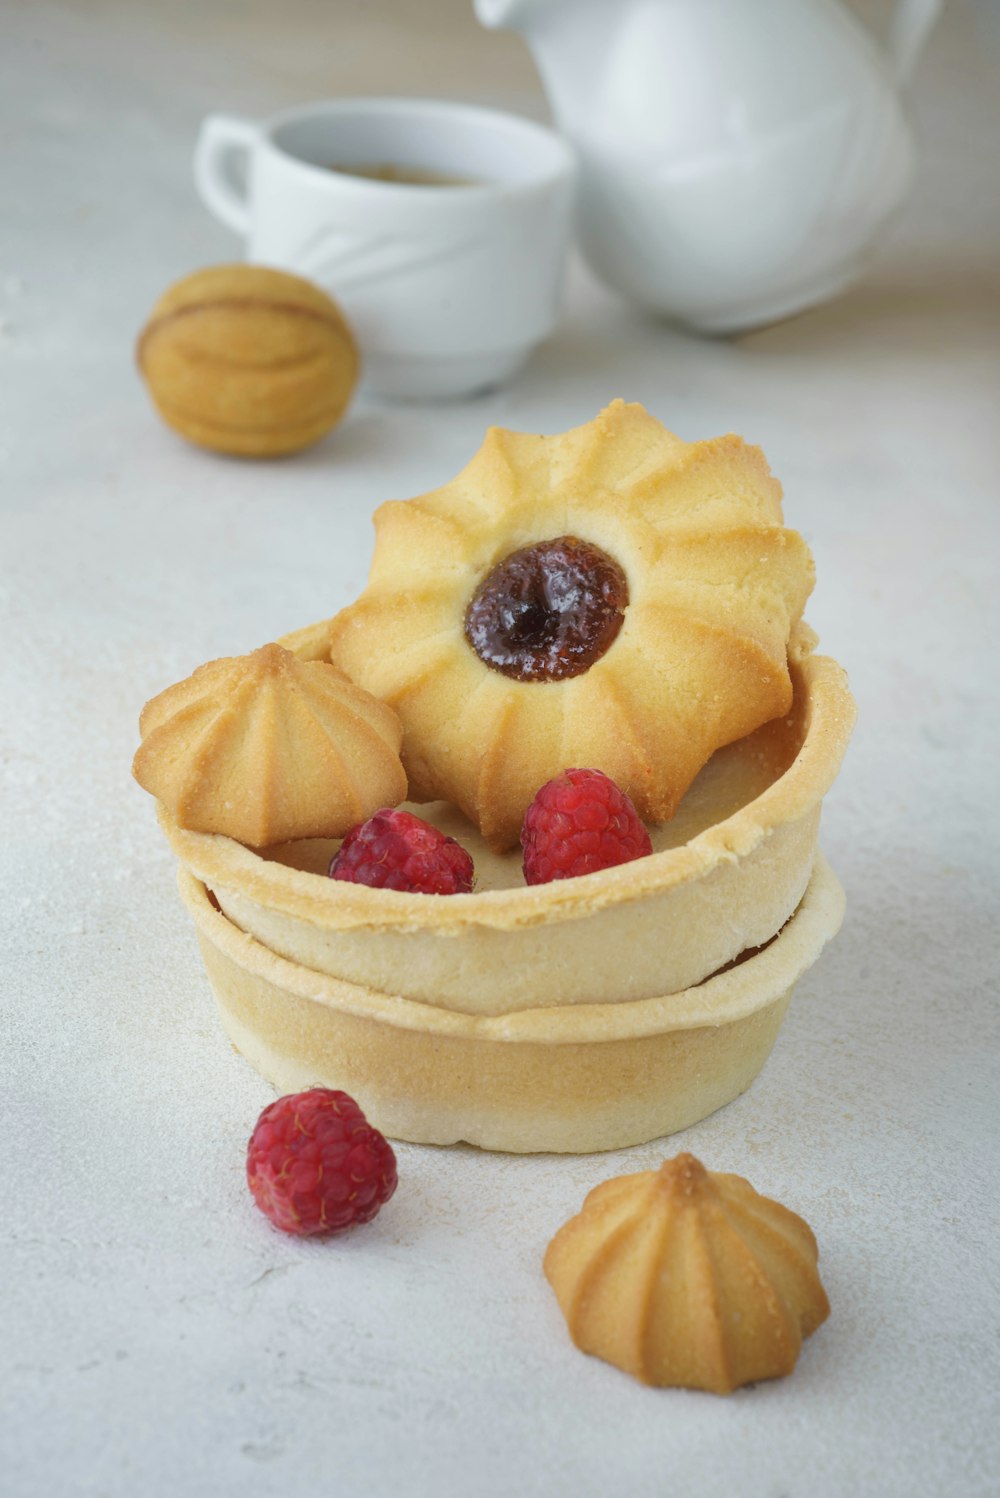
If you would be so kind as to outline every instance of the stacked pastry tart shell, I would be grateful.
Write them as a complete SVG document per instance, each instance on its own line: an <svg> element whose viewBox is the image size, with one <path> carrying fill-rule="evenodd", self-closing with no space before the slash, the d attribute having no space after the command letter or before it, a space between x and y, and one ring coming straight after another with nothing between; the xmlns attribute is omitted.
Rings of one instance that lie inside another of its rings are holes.
<svg viewBox="0 0 1000 1498"><path fill-rule="evenodd" d="M605 1150L635 1144L685 1128L745 1091L769 1055L795 985L841 924L844 894L817 847L821 800L835 778L854 722L854 708L842 669L829 658L814 655L792 665L795 699L791 713L717 754L690 790L673 822L655 830L652 856L582 878L527 888L516 877L516 856L492 857L474 831L443 804L417 809L469 845L482 876L476 893L445 898L374 889L327 880L324 869L336 844L306 843L258 853L226 837L181 829L162 808L161 823L181 863L180 884L226 1030L237 1049L282 1092L323 1084L354 1094L376 1126L396 1139L521 1152ZM320 624L283 641L305 659L324 658L329 626Z"/></svg>

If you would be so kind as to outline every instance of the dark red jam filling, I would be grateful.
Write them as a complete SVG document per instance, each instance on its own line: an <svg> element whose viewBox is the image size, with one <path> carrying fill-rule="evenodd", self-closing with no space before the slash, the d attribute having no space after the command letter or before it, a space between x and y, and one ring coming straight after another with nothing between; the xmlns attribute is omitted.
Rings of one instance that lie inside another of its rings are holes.
<svg viewBox="0 0 1000 1498"><path fill-rule="evenodd" d="M480 659L491 668L519 681L556 681L582 674L606 653L618 635L629 599L627 581L620 564L598 547L569 535L518 549L494 567L478 587L469 604L465 620L466 637Z"/></svg>

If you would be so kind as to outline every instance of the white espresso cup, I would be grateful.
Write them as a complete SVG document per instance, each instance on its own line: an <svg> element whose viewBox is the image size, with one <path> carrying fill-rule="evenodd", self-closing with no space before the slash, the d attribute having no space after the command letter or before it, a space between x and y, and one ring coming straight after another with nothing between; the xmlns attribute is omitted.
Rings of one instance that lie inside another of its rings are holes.
<svg viewBox="0 0 1000 1498"><path fill-rule="evenodd" d="M513 373L556 323L569 231L575 163L569 149L555 133L528 120L487 109L438 101L375 98L315 103L261 124L226 115L210 115L201 126L194 162L195 182L203 201L219 219L246 238L246 259L292 271L325 287L342 305L362 348L365 386L385 396L415 399L454 397L497 385ZM353 174L387 167L398 174L449 178L448 185L386 180Z"/></svg>

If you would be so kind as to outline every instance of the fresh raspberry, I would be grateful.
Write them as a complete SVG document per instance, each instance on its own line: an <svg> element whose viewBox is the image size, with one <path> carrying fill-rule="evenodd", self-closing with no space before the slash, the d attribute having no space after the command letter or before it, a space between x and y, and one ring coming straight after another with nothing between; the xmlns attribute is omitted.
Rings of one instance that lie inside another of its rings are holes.
<svg viewBox="0 0 1000 1498"><path fill-rule="evenodd" d="M352 1225L372 1220L397 1187L397 1172L394 1152L383 1136L368 1124L358 1104L344 1092L318 1088L280 1098L262 1111L249 1142L247 1154L247 1181L259 1207L278 1229L299 1236L339 1233Z"/></svg>
<svg viewBox="0 0 1000 1498"><path fill-rule="evenodd" d="M628 796L602 771L591 769L569 769L542 786L525 814L521 836L525 882L531 885L588 874L642 857L652 852L650 837Z"/></svg>
<svg viewBox="0 0 1000 1498"><path fill-rule="evenodd" d="M374 887L429 894L445 895L471 892L475 868L471 857L456 841L413 814L401 810L385 809L348 831L329 869L329 877Z"/></svg>

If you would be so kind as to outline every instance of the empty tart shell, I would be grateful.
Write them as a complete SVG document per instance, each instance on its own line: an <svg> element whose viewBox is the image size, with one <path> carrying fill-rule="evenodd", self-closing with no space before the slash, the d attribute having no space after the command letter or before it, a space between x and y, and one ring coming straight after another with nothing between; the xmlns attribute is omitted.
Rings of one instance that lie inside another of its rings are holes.
<svg viewBox="0 0 1000 1498"><path fill-rule="evenodd" d="M717 753L692 785L673 821L653 830L653 855L584 877L531 887L522 885L519 854L494 854L460 814L440 803L417 809L471 849L479 881L475 893L444 898L373 889L324 877L337 842L313 839L257 853L226 837L183 830L162 807L161 824L182 865L208 887L227 920L275 953L306 969L372 990L460 1014L487 1018L537 1008L633 1002L691 988L743 953L769 941L800 905L815 862L821 799L837 773L855 717L843 670L829 658L810 657L791 666L795 695L791 713ZM289 639L305 655L322 652L321 628Z"/></svg>
<svg viewBox="0 0 1000 1498"><path fill-rule="evenodd" d="M796 982L840 926L844 893L828 866L819 857L805 896L783 931L760 952L681 993L619 1003L563 1005L488 1017L459 1013L343 981L282 958L228 920L218 909L205 886L182 868L179 875L181 894L195 921L202 953L226 1030L237 1049L283 1094L318 1084L342 1088L355 1096L374 1125L395 1139L443 1145L463 1141L491 1150L589 1152L633 1145L686 1128L747 1089L769 1054Z"/></svg>

